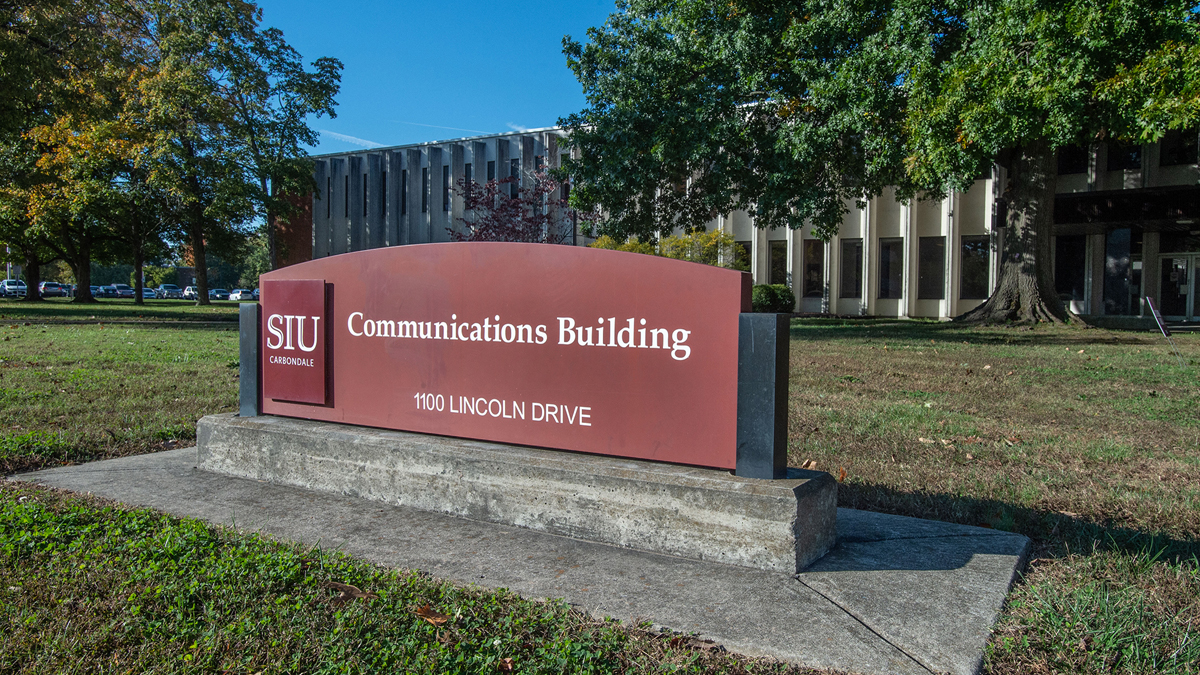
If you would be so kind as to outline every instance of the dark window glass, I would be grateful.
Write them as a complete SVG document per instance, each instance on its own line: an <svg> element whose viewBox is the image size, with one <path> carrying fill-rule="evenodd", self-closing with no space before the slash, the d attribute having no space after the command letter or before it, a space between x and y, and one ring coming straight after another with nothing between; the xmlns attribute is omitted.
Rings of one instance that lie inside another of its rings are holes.
<svg viewBox="0 0 1200 675"><path fill-rule="evenodd" d="M1196 252L1200 251L1200 234L1193 234L1189 232L1163 232L1160 236L1160 251L1164 253L1173 252Z"/></svg>
<svg viewBox="0 0 1200 675"><path fill-rule="evenodd" d="M327 187L325 197L327 209L326 217L327 219L331 217L332 193L332 179L330 176L327 180Z"/></svg>
<svg viewBox="0 0 1200 675"><path fill-rule="evenodd" d="M1142 166L1142 145L1134 144L1111 143L1108 147L1107 169L1111 171L1120 170L1140 170Z"/></svg>
<svg viewBox="0 0 1200 675"><path fill-rule="evenodd" d="M879 299L897 299L902 297L903 285L903 238L880 238L879 243Z"/></svg>
<svg viewBox="0 0 1200 675"><path fill-rule="evenodd" d="M1196 164L1198 157L1198 133L1196 129L1190 130L1171 130L1167 132L1160 142L1160 166L1171 166Z"/></svg>
<svg viewBox="0 0 1200 675"><path fill-rule="evenodd" d="M1054 273L1055 279L1055 291L1063 301L1081 301L1086 299L1085 292L1086 266L1086 235L1056 236Z"/></svg>
<svg viewBox="0 0 1200 675"><path fill-rule="evenodd" d="M428 167L422 168L421 187L421 212L424 213L428 212L429 182L429 171Z"/></svg>
<svg viewBox="0 0 1200 675"><path fill-rule="evenodd" d="M787 284L787 241L773 241L768 243L769 260L768 279L768 283L773 284Z"/></svg>
<svg viewBox="0 0 1200 675"><path fill-rule="evenodd" d="M752 242L748 241L735 241L735 255L740 269L750 269L751 252Z"/></svg>
<svg viewBox="0 0 1200 675"><path fill-rule="evenodd" d="M344 217L348 218L349 214L349 177L347 174L344 178L344 183L345 183L343 196L344 202Z"/></svg>
<svg viewBox="0 0 1200 675"><path fill-rule="evenodd" d="M540 173L543 171L544 157L539 155L534 157L534 167L536 173Z"/></svg>
<svg viewBox="0 0 1200 675"><path fill-rule="evenodd" d="M1142 278L1142 231L1128 228L1120 228L1107 233L1106 240L1103 297L1105 315L1127 315L1139 313Z"/></svg>
<svg viewBox="0 0 1200 675"><path fill-rule="evenodd" d="M862 298L863 262L863 239L842 239L841 248L839 295L842 298Z"/></svg>
<svg viewBox="0 0 1200 675"><path fill-rule="evenodd" d="M400 209L401 215L407 215L407 182L408 184L407 170L401 170L401 176L399 189L400 191Z"/></svg>
<svg viewBox="0 0 1200 675"><path fill-rule="evenodd" d="M387 214L387 171L381 173L381 203L380 214Z"/></svg>
<svg viewBox="0 0 1200 675"><path fill-rule="evenodd" d="M442 185L443 211L449 211L451 208L451 195L450 166L448 165L443 165L442 170Z"/></svg>
<svg viewBox="0 0 1200 675"><path fill-rule="evenodd" d="M496 161L488 161L486 165L486 171L487 181L496 180Z"/></svg>
<svg viewBox="0 0 1200 675"><path fill-rule="evenodd" d="M1086 173L1088 169L1089 159L1088 149L1084 146L1074 145L1061 147L1057 150L1058 172L1059 175L1077 174Z"/></svg>
<svg viewBox="0 0 1200 675"><path fill-rule="evenodd" d="M464 163L464 182L468 184L474 181L473 174L473 167L472 163Z"/></svg>
<svg viewBox="0 0 1200 675"><path fill-rule="evenodd" d="M515 199L519 196L520 180L520 158L515 158L510 160L510 171L509 176L515 179L510 184L510 197Z"/></svg>
<svg viewBox="0 0 1200 675"><path fill-rule="evenodd" d="M803 297L823 297L825 288L824 269L824 257L825 243L817 240L805 240L802 247L803 251Z"/></svg>
<svg viewBox="0 0 1200 675"><path fill-rule="evenodd" d="M945 237L937 237L920 237L918 243L918 299L945 299Z"/></svg>
<svg viewBox="0 0 1200 675"><path fill-rule="evenodd" d="M984 299L988 297L990 269L990 244L988 235L980 236L962 236L961 241L960 282L960 299Z"/></svg>
<svg viewBox="0 0 1200 675"><path fill-rule="evenodd" d="M363 187L362 202L363 212L362 214L364 217L368 215L368 176L364 172L362 181Z"/></svg>

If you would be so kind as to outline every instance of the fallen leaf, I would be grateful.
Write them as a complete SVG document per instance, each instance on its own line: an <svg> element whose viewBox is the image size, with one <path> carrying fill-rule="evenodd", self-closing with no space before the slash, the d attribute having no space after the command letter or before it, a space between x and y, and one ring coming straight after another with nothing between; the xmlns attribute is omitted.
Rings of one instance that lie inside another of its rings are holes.
<svg viewBox="0 0 1200 675"><path fill-rule="evenodd" d="M965 458L970 461L974 459L973 455L970 453L966 453Z"/></svg>
<svg viewBox="0 0 1200 675"><path fill-rule="evenodd" d="M896 456L893 454L892 453L891 458L892 462L895 463L897 462Z"/></svg>
<svg viewBox="0 0 1200 675"><path fill-rule="evenodd" d="M983 369L986 370L988 370L992 368L992 366L990 365L985 365Z"/></svg>
<svg viewBox="0 0 1200 675"><path fill-rule="evenodd" d="M508 672L513 672L513 658L503 658L497 663L499 671Z"/></svg>
<svg viewBox="0 0 1200 675"><path fill-rule="evenodd" d="M931 444L935 443L935 440L933 439L923 437L919 437L918 440L920 443L927 444Z"/></svg>
<svg viewBox="0 0 1200 675"><path fill-rule="evenodd" d="M801 464L800 468L806 470L816 470L816 464L814 460L808 459Z"/></svg>
<svg viewBox="0 0 1200 675"><path fill-rule="evenodd" d="M378 598L377 594L363 591L355 586L338 582L327 582L324 587L339 591L339 595L329 601L334 604L342 604L357 599L369 600Z"/></svg>
<svg viewBox="0 0 1200 675"><path fill-rule="evenodd" d="M1016 372L1011 370L1006 373L1007 376L1012 376Z"/></svg>
<svg viewBox="0 0 1200 675"><path fill-rule="evenodd" d="M1077 353L1079 354L1083 354L1085 351L1084 349L1079 349Z"/></svg>
<svg viewBox="0 0 1200 675"><path fill-rule="evenodd" d="M953 442L952 440L946 439L939 439L942 444L947 446L952 444Z"/></svg>
<svg viewBox="0 0 1200 675"><path fill-rule="evenodd" d="M839 474L837 480L839 483L844 482L847 476L847 470L843 467L839 467Z"/></svg>
<svg viewBox="0 0 1200 675"><path fill-rule="evenodd" d="M418 616L435 626L441 626L450 620L450 616L440 613L432 609L429 604L418 607L414 610Z"/></svg>

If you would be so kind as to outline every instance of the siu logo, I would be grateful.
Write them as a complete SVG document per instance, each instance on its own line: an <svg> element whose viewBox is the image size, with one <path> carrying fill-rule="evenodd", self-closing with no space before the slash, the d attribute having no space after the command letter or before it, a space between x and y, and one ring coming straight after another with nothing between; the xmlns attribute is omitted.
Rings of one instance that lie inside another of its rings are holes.
<svg viewBox="0 0 1200 675"><path fill-rule="evenodd" d="M262 313L265 317L263 336L263 395L265 399L322 405L326 403L326 357L325 284L323 280L264 280L262 284Z"/></svg>

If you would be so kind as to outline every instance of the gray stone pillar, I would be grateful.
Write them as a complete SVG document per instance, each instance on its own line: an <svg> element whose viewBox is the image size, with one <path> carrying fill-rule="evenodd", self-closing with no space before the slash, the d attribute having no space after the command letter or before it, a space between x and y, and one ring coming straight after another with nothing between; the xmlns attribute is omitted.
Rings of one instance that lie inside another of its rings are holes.
<svg viewBox="0 0 1200 675"><path fill-rule="evenodd" d="M365 248L380 248L385 246L384 210L384 202L382 188L383 157L378 153L374 153L367 156L367 196L366 236L365 243Z"/></svg>
<svg viewBox="0 0 1200 675"><path fill-rule="evenodd" d="M790 316L785 314L744 313L739 316L739 337L736 475L755 478L787 478L788 376L790 333Z"/></svg>
<svg viewBox="0 0 1200 675"><path fill-rule="evenodd" d="M242 303L239 307L239 417L258 417L260 396L259 338L260 322L259 313L260 305L256 303Z"/></svg>
<svg viewBox="0 0 1200 675"><path fill-rule="evenodd" d="M312 219L313 225L312 258L318 259L329 255L330 235L329 225L332 207L330 191L332 181L329 175L329 163L325 161L315 161L314 166L314 172L313 176L316 189L313 196Z"/></svg>
<svg viewBox="0 0 1200 675"><path fill-rule="evenodd" d="M330 221L330 256L348 252L349 226L348 220L349 210L349 178L347 172L347 159L330 159L332 182L332 190L331 194L333 211Z"/></svg>
<svg viewBox="0 0 1200 675"><path fill-rule="evenodd" d="M365 246L365 211L364 189L366 185L364 173L365 163L362 157L352 155L349 159L348 169L350 178L348 191L349 207L349 251L361 251Z"/></svg>
<svg viewBox="0 0 1200 675"><path fill-rule="evenodd" d="M402 178L404 174L404 167L403 154L397 150L386 153L386 160L387 174L385 219L386 223L385 245L394 246L401 243L400 235L401 225L401 197L404 187Z"/></svg>

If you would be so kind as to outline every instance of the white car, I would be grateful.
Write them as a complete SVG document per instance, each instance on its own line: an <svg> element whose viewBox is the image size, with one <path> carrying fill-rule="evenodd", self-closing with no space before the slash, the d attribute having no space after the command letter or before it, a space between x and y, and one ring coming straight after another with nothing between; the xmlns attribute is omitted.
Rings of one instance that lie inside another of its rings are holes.
<svg viewBox="0 0 1200 675"><path fill-rule="evenodd" d="M236 289L230 293L229 299L232 301L252 301L256 299L252 290L246 289Z"/></svg>
<svg viewBox="0 0 1200 675"><path fill-rule="evenodd" d="M18 279L7 279L0 282L0 297L25 297L27 290L25 282Z"/></svg>

